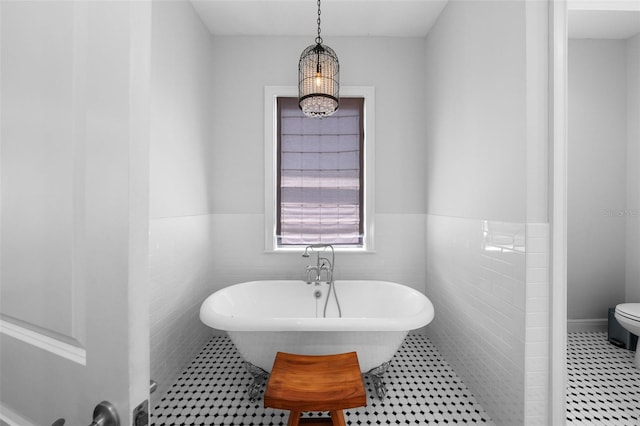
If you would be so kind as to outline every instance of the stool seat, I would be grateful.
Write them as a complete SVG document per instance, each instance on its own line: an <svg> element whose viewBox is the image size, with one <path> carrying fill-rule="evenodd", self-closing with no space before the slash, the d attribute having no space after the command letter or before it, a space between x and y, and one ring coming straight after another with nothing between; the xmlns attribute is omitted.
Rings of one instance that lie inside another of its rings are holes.
<svg viewBox="0 0 640 426"><path fill-rule="evenodd" d="M354 352L332 355L301 355L278 352L266 388L264 398L264 406L274 408L290 410L289 425L306 424L321 424L323 419L300 419L301 411L330 411L332 420L334 425L344 425L344 419L341 409L352 408L366 405L366 393L356 353Z"/></svg>

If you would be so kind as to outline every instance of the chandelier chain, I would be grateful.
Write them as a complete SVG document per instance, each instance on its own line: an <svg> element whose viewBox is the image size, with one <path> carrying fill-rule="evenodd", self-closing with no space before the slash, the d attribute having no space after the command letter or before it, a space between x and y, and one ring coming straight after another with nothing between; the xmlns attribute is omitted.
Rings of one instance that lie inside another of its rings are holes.
<svg viewBox="0 0 640 426"><path fill-rule="evenodd" d="M321 31L321 0L317 0L318 10L317 25L318 25L316 41L317 44L322 44Z"/></svg>

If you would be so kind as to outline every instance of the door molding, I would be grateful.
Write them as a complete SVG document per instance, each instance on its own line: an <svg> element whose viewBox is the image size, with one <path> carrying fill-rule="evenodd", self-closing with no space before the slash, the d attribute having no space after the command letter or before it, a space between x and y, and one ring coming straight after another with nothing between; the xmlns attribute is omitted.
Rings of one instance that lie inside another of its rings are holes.
<svg viewBox="0 0 640 426"><path fill-rule="evenodd" d="M0 317L0 333L41 349L86 367L86 349L78 344L70 343L50 336L45 330L39 331L16 324L4 316Z"/></svg>
<svg viewBox="0 0 640 426"><path fill-rule="evenodd" d="M4 422L10 426L37 426L15 412L0 402L0 420Z"/></svg>
<svg viewBox="0 0 640 426"><path fill-rule="evenodd" d="M550 119L552 123L550 133L552 145L552 212L551 230L552 244L551 307L550 348L550 385L549 393L550 415L550 424L559 425L566 423L566 396L567 380L566 357L567 333L567 131L567 51L568 37L567 4L566 0L550 1L550 11L551 95L551 105Z"/></svg>

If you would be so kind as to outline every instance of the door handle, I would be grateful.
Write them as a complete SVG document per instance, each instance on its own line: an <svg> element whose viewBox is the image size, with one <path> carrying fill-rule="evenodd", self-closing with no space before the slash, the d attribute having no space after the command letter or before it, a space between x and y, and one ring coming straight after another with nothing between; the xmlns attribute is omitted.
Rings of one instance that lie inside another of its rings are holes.
<svg viewBox="0 0 640 426"><path fill-rule="evenodd" d="M93 416L93 420L89 426L120 426L120 422L118 414L115 408L111 403L107 401L103 401L94 408ZM66 421L63 417L55 421L51 426L64 426Z"/></svg>
<svg viewBox="0 0 640 426"><path fill-rule="evenodd" d="M116 409L114 405L107 401L103 401L97 405L94 409L93 416L93 420L89 426L120 426L120 420Z"/></svg>

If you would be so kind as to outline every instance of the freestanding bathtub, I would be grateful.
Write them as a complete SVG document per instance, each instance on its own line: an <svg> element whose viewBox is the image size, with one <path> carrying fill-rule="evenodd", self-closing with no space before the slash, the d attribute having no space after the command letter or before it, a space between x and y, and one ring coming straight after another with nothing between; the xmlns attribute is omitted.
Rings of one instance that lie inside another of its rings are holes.
<svg viewBox="0 0 640 426"><path fill-rule="evenodd" d="M362 372L368 374L374 382L378 396L384 398L386 390L381 378L388 367L390 361L409 331L427 325L434 317L433 305L425 295L414 289L397 283L378 281L335 281L329 296L329 284L323 282L319 284L285 280L279 281L256 281L237 284L222 289L209 296L203 303L200 310L200 320L210 327L226 331L243 358L247 369L254 375L255 381L250 391L251 398L255 399L272 366L277 351L299 354L318 355L356 351ZM338 306L334 298L336 292L342 316L338 318Z"/></svg>

